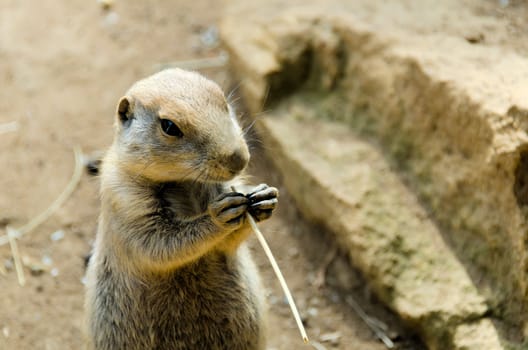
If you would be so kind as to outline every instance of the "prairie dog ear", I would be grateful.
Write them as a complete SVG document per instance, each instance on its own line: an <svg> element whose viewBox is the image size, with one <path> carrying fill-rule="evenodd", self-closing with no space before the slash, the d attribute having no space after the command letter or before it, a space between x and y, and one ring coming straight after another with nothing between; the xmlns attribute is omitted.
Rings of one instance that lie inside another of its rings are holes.
<svg viewBox="0 0 528 350"><path fill-rule="evenodd" d="M127 96L123 96L118 103L117 114L118 119L122 125L129 123L133 116L132 109L132 99Z"/></svg>

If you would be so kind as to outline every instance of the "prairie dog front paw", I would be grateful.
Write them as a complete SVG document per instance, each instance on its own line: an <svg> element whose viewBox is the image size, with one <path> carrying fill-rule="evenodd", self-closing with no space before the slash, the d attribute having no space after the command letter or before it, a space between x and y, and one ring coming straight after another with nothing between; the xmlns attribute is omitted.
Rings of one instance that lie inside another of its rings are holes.
<svg viewBox="0 0 528 350"><path fill-rule="evenodd" d="M248 200L248 211L255 219L258 222L265 220L271 217L273 211L276 207L278 203L278 199L279 193L275 187L271 187L266 184L261 184L257 186L249 193L246 196Z"/></svg>

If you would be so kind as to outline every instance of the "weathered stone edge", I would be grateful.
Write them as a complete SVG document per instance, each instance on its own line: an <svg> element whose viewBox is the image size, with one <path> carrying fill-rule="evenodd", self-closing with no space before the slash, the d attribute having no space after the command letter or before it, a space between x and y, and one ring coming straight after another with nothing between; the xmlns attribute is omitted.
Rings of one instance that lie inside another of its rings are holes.
<svg viewBox="0 0 528 350"><path fill-rule="evenodd" d="M340 164L325 164L325 156L317 153L317 142L301 146L293 139L306 137L312 140L301 122L292 120L293 116L283 115L279 117L268 115L259 120L258 127L277 167L284 175L285 185L304 213L312 220L322 222L334 233L341 246L348 252L353 264L363 272L377 295L409 324L419 330L429 347L433 349L455 349L455 336L460 325L482 319L488 311L484 299L480 296L463 267L442 240L437 229L431 222L412 194L408 191L374 147L358 139L350 132L343 131L339 125L316 121L320 136L344 138L357 145L349 150L350 157L357 150L366 163L354 164L361 169L354 178L343 183L331 178L322 168L329 169ZM488 329L487 338L497 338L496 330ZM357 188L347 187L346 182L357 181ZM302 152L309 152L311 158L308 162ZM449 295L441 295L443 290ZM339 172L347 169L334 169ZM502 349L494 346L489 349Z"/></svg>

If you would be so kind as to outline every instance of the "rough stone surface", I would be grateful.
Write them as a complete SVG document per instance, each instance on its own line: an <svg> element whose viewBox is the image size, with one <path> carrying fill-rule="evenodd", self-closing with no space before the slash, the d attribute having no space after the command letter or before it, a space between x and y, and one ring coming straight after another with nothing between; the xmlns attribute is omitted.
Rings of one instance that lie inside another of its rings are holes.
<svg viewBox="0 0 528 350"><path fill-rule="evenodd" d="M314 220L325 223L335 234L341 245L348 251L353 262L364 274L380 298L398 312L400 316L428 335L428 344L439 349L451 346L449 336L463 320L481 318L487 311L487 307L464 268L450 250L416 198L393 172L385 159L375 147L357 138L351 131L339 124L314 120L309 117L310 112L295 105L262 120L261 129L265 144L273 154L277 167L287 175L283 181L304 213ZM293 134L291 130L303 130Z"/></svg>
<svg viewBox="0 0 528 350"><path fill-rule="evenodd" d="M352 163L340 164L348 155L341 153L349 136L322 140L319 145L332 160L325 169L313 165L318 162L307 154L295 159L296 146L307 148L323 135L304 136L308 126L272 124L267 117L260 118L259 127L277 147L272 152L283 150L285 160L278 164L303 211L333 228L343 245L350 249L353 261L377 287L378 294L404 318L415 323L431 347L438 347L442 339L463 344L464 327L454 331L453 324L476 321L467 315L482 316L481 302L464 304L450 298L451 293L442 287L459 278L456 271L467 271L471 281L467 292L484 295L491 314L501 326L504 343L521 344L528 328L528 176L528 74L528 41L510 37L511 29L519 25L507 16L494 16L497 4L469 1L462 3L452 0L443 2L410 0L393 2L371 1L340 2L316 1L293 1L287 6L279 6L275 1L233 2L222 28L224 40L231 55L232 65L241 82L241 91L252 113L276 108L286 102L290 105L281 120L294 119L308 110L319 119L338 121L358 135L379 145L384 155L416 196L413 203L422 203L424 221L416 220L417 211L395 211L408 206L411 196L397 195L396 208L387 206L398 186L385 186L381 192L359 191L382 184L375 181L377 172L371 172L368 182L357 174L372 168L371 159L355 159ZM432 277L436 284L417 285L436 263L432 257L429 265L416 262L435 254L418 238L429 216L436 224L432 241L451 247L459 263ZM378 268L373 262L390 256L401 269ZM465 315L455 320L428 312L435 306L448 311L445 315ZM348 194L333 194L334 183L349 183ZM296 133L302 134L308 144L278 144L284 139L291 143ZM409 247L396 237L408 237L415 246ZM365 231L379 238L364 241ZM421 318L424 313L430 315L427 321ZM387 232L398 232L388 239ZM382 223L373 227L368 222ZM395 282L393 290L386 287ZM353 210L354 204L363 210Z"/></svg>
<svg viewBox="0 0 528 350"><path fill-rule="evenodd" d="M461 325L456 329L454 337L454 349L459 350L479 350L483 349L492 350L498 350L503 349L503 347L493 325L492 321L488 319L482 319L482 320L472 323Z"/></svg>

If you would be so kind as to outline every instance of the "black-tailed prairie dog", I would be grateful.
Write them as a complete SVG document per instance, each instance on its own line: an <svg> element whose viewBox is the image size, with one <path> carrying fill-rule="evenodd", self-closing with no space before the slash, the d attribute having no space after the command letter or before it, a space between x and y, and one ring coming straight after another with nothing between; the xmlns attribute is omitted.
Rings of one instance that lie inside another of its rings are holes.
<svg viewBox="0 0 528 350"><path fill-rule="evenodd" d="M253 188L244 186L239 177L250 159L248 148L233 111L219 86L199 74L178 69L171 69L160 72L134 84L119 102L116 115L114 142L104 156L100 169L101 191L101 212L94 250L88 266L86 306L89 348L98 350L141 349L226 349L235 350L264 349L265 310L262 289L257 271L244 241L251 232L246 217L247 211L258 221L269 218L276 205L278 193L275 188L263 184ZM232 185L246 193L232 192Z"/></svg>

